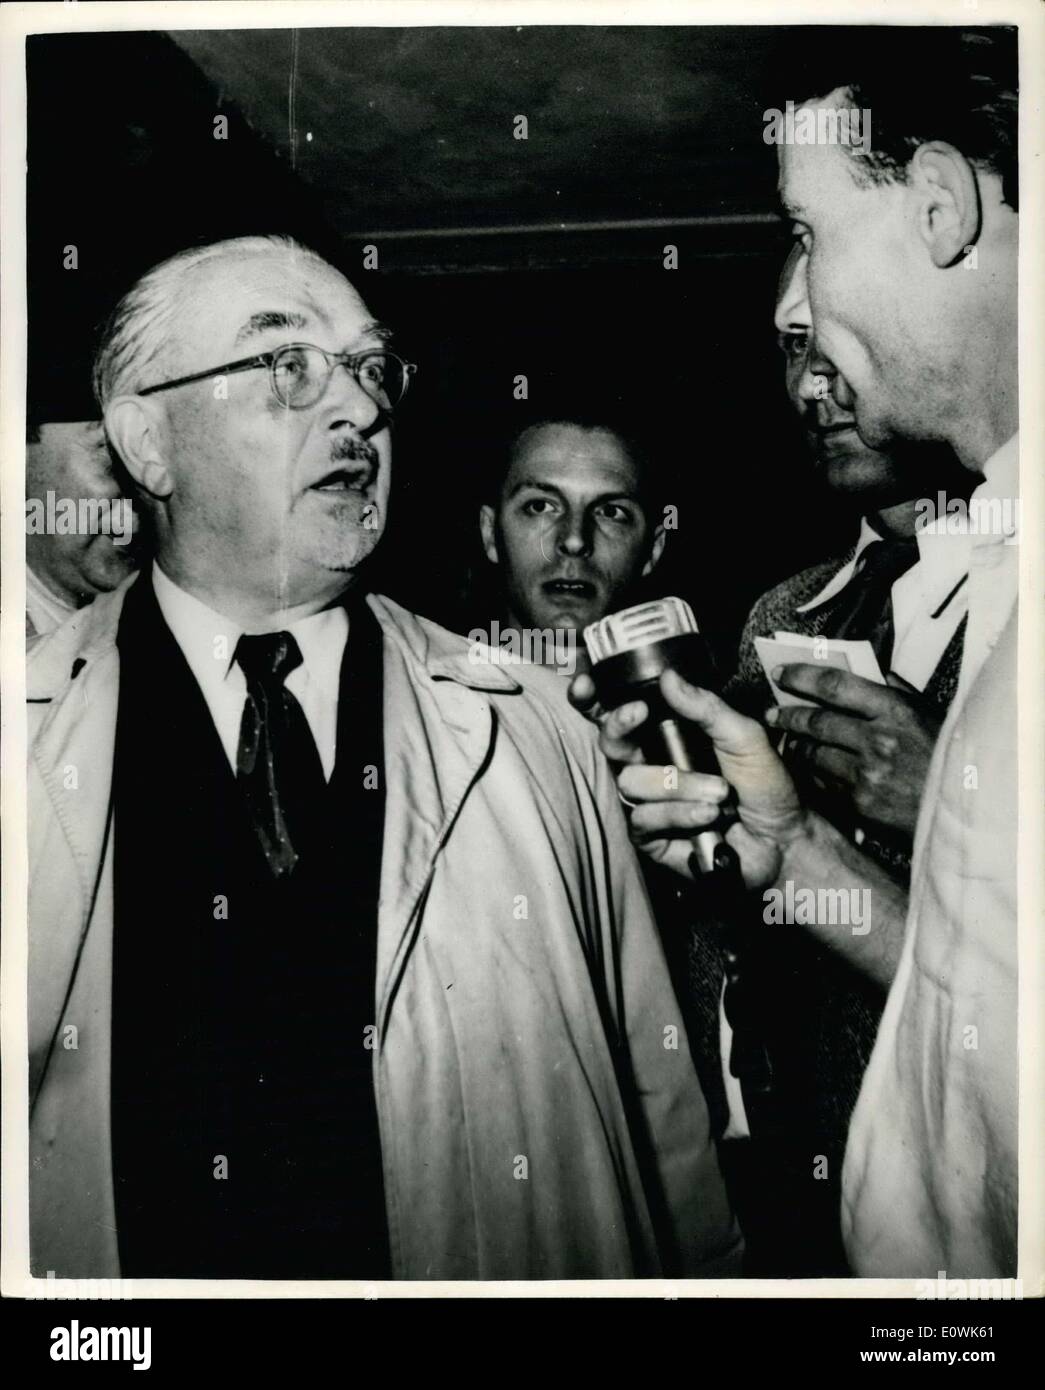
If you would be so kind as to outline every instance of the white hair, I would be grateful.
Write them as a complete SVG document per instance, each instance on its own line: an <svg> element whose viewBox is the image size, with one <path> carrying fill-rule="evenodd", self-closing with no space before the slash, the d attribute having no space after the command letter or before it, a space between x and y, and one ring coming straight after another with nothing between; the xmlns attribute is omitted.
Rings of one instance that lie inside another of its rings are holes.
<svg viewBox="0 0 1045 1390"><path fill-rule="evenodd" d="M256 235L229 239L182 251L148 270L121 299L106 324L94 363L93 376L94 393L102 411L114 396L137 391L155 383L149 379L170 340L172 322L176 307L186 291L186 281L204 264L227 256L244 257L282 252L290 256L301 256L327 265L317 253L284 235Z"/></svg>

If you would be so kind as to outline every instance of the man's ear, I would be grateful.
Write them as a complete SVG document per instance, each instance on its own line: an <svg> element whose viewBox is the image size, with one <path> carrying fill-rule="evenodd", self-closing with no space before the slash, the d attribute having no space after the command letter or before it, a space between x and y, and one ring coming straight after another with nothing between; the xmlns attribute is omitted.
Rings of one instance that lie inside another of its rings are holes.
<svg viewBox="0 0 1045 1390"><path fill-rule="evenodd" d="M479 518L482 543L484 551L489 561L493 564L499 564L499 557L496 542L496 515L493 507L485 503L481 505Z"/></svg>
<svg viewBox="0 0 1045 1390"><path fill-rule="evenodd" d="M164 499L172 493L174 484L159 447L162 429L157 407L135 395L117 396L105 408L105 426L108 437L134 481L146 492L159 499Z"/></svg>
<svg viewBox="0 0 1045 1390"><path fill-rule="evenodd" d="M642 577L649 576L660 561L666 541L666 533L663 524L658 524L655 529L653 540L649 557L642 571Z"/></svg>
<svg viewBox="0 0 1045 1390"><path fill-rule="evenodd" d="M975 171L963 154L952 145L938 141L930 141L918 147L910 161L908 180L920 197L918 216L918 230L937 268L945 268L955 263L967 248L975 244L981 230L981 203Z"/></svg>

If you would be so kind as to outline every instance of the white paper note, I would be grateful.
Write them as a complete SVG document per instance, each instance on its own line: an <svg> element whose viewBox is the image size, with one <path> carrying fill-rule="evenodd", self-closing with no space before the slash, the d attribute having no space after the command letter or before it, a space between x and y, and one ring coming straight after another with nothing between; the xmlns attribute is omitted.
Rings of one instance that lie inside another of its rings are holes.
<svg viewBox="0 0 1045 1390"><path fill-rule="evenodd" d="M870 641L863 640L831 639L823 637L777 631L773 638L755 637L755 647L778 705L816 705L820 702L780 689L769 674L778 666L796 663L820 664L844 670L879 684L886 684Z"/></svg>

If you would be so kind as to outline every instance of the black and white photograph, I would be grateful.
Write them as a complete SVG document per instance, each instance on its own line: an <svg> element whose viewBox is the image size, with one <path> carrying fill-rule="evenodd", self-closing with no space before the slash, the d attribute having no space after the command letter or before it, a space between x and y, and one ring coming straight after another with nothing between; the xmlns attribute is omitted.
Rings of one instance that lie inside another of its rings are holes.
<svg viewBox="0 0 1045 1390"><path fill-rule="evenodd" d="M910 7L614 5L11 4L0 17L5 69L3 385L4 1287L7 1298L324 1297L546 1291L689 1296L877 1294L988 1311L1042 1291L1041 601L1042 323L1042 10L1029 3L956 3ZM145 1360L153 1353L81 1311L49 1344L50 1361ZM993 1359L923 1328L916 1360ZM854 1345L849 1359L899 1359L883 1327Z"/></svg>

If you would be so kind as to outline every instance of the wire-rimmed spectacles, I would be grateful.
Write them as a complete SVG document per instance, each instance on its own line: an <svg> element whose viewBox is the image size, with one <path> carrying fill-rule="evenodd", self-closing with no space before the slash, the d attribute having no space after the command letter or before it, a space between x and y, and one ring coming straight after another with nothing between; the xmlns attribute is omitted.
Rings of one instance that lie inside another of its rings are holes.
<svg viewBox="0 0 1045 1390"><path fill-rule="evenodd" d="M317 403L325 393L334 370L339 365L343 365L352 375L361 389L385 411L393 411L402 400L417 366L384 349L371 349L356 353L331 353L312 344L292 343L266 352L142 389L135 394L144 396L217 376L268 367L271 389L282 406L296 410L305 409Z"/></svg>

